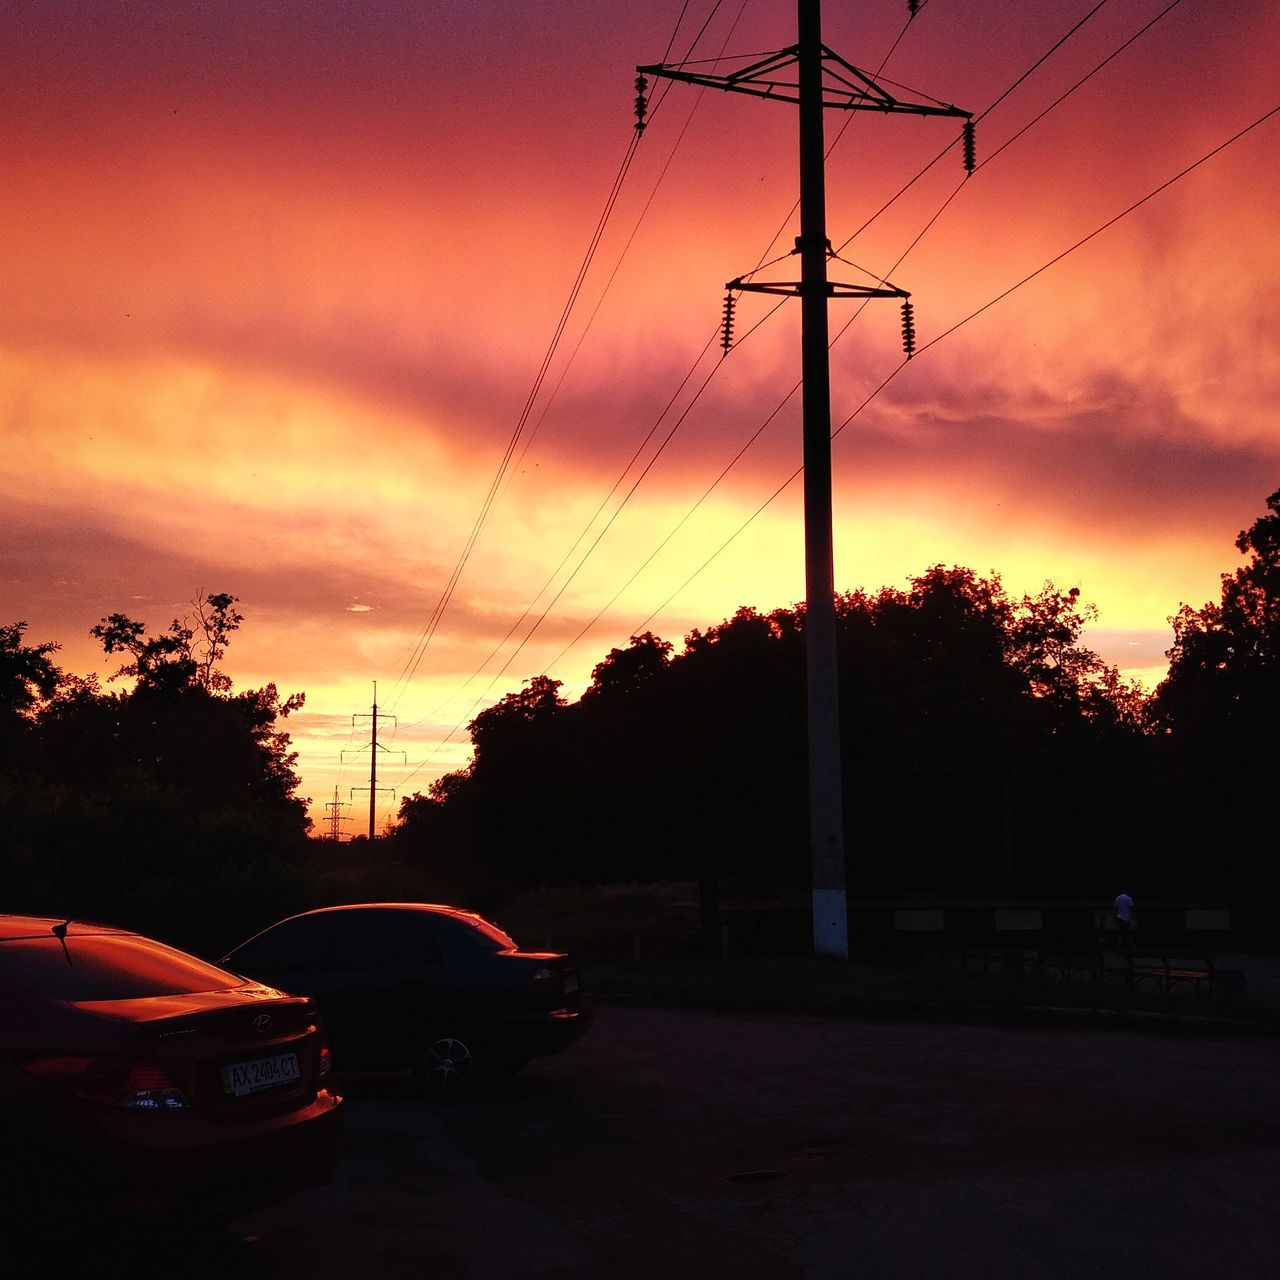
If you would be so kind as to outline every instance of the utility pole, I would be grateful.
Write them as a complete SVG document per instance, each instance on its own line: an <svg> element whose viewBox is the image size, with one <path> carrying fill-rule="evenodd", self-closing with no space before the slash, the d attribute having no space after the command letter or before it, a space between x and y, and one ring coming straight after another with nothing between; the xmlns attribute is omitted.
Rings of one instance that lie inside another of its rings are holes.
<svg viewBox="0 0 1280 1280"><path fill-rule="evenodd" d="M340 812L348 806L347 802L340 802L338 798L338 787L335 786L333 800L325 803L324 808L329 812L325 820L329 827L329 837L335 844L341 840L341 825L351 819Z"/></svg>
<svg viewBox="0 0 1280 1280"><path fill-rule="evenodd" d="M371 713L357 713L352 716L353 727L361 719L371 719L370 760L370 779L368 787L354 787L350 789L353 796L356 791L369 790L368 838L371 843L376 839L375 820L376 794L380 791L390 793L394 799L395 793L391 788L379 788L377 784L378 752L387 752L387 748L378 743L379 710L376 699L376 680L373 684L373 697ZM396 721L396 717L383 714L382 719ZM404 756L403 751L392 753Z"/></svg>
<svg viewBox="0 0 1280 1280"><path fill-rule="evenodd" d="M799 121L800 234L794 251L801 259L801 280L774 284L736 279L727 284L723 347L731 347L734 291L788 294L801 298L806 609L805 618L813 939L815 954L848 958L848 946L833 556L828 298L836 297L893 297L903 300L903 340L909 358L915 348L910 295L881 280L879 289L829 282L826 263L834 255L826 234L824 109L890 112L963 118L966 168L973 172L972 114L945 103L899 100L822 43L820 0L797 0L797 43L725 74L709 74L674 63L637 66L637 129L645 129L647 76L654 76L797 104ZM909 0L908 9L914 15L919 5Z"/></svg>

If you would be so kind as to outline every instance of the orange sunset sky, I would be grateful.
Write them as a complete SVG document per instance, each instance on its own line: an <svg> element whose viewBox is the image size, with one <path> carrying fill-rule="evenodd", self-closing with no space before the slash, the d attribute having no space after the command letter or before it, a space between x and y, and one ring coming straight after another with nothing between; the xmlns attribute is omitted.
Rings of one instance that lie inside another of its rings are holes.
<svg viewBox="0 0 1280 1280"><path fill-rule="evenodd" d="M800 464L799 407L795 397L644 570L636 573L797 381L800 309L790 303L722 361L713 345L725 281L755 266L788 216L796 191L794 108L677 85L654 112L501 490L428 646L412 661L496 474L632 134L633 64L659 61L683 12L671 57L709 57L770 51L795 39L792 0L217 0L8 0L0 4L0 258L0 623L27 619L29 641L59 640L65 670L111 672L87 631L116 609L162 629L200 590L236 593L247 620L226 661L238 688L271 681L308 699L291 724L313 813L368 779L351 716L378 701L399 719L379 779L401 796L467 760L466 722L478 707L546 670L576 697L597 661L643 624L673 641L750 603L767 609L804 596L799 486L790 486L693 581L685 582ZM837 585L877 589L945 561L1001 573L1012 593L1076 585L1100 613L1089 642L1128 672L1158 681L1175 609L1215 597L1237 535L1280 484L1280 116L1275 116L1059 264L911 362L839 435L833 446ZM1280 103L1280 5L1181 0L1125 51L972 178L891 278L912 292L922 346ZM886 77L979 113L1094 7L1093 0L929 0L893 52ZM828 232L839 246L958 133L952 121L857 114L828 159ZM1169 0L1111 0L976 128L980 162L1165 8ZM841 424L901 362L896 303L870 304L832 349L833 423ZM956 149L842 250L869 271L886 273L964 176ZM861 68L876 69L907 21L905 0L826 0L825 42ZM715 374L630 500L525 645L501 670L712 369ZM675 403L601 517L589 523L672 397ZM768 299L743 298L738 334L766 315ZM357 793L348 832L363 830L368 798ZM857 304L833 303L833 333ZM828 113L829 141L847 117Z"/></svg>

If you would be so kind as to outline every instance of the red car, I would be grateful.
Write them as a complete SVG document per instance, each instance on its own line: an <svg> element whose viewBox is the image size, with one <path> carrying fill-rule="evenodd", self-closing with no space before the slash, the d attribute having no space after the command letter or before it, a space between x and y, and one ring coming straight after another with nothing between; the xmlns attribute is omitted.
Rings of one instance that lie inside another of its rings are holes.
<svg viewBox="0 0 1280 1280"><path fill-rule="evenodd" d="M108 926L21 916L0 916L0 1207L18 1217L26 1206L62 1211L73 1204L175 1218L223 1218L328 1179L335 1160L342 1118L341 1098L325 1087L330 1053L313 1003L244 979L150 938Z"/></svg>

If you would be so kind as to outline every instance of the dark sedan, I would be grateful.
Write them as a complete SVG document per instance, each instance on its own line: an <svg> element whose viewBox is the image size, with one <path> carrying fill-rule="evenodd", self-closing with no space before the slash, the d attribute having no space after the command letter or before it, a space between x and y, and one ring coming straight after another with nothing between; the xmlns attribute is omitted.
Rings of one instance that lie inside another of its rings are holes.
<svg viewBox="0 0 1280 1280"><path fill-rule="evenodd" d="M267 929L222 958L221 964L258 980L314 998L333 1039L338 1069L412 1069L431 1093L462 1092L481 1078L517 1071L529 1058L559 1052L581 1036L590 1023L590 1010L581 999L579 974L572 957L563 953L522 951L505 931L476 914L448 906L428 904L364 904L321 909L289 918Z"/></svg>
<svg viewBox="0 0 1280 1280"><path fill-rule="evenodd" d="M342 1099L325 1087L330 1053L313 1004L250 981L142 935L105 926L33 917L0 916L0 1134L3 1140L1 1208L15 1217L33 1210L128 1212L163 1221L225 1217L327 1179L337 1156Z"/></svg>

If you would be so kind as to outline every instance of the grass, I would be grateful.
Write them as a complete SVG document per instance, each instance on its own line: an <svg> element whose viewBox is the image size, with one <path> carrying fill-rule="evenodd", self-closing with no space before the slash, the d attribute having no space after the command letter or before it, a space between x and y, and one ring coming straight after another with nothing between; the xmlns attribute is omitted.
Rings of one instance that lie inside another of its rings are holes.
<svg viewBox="0 0 1280 1280"><path fill-rule="evenodd" d="M1180 991L1167 995L1147 987L1132 991L1119 982L1055 981L1043 975L965 974L954 955L847 962L800 956L731 955L723 960L706 959L697 949L700 939L696 885L684 882L525 889L491 887L484 901L459 900L496 920L526 948L573 951L581 963L588 994L607 999L724 1011L837 1015L1086 1026L1236 1026L1264 1031L1280 1031L1280 1012ZM425 885L390 883L384 887L392 899L440 900L441 894ZM763 906L795 906L775 899L763 905L725 885L726 911Z"/></svg>
<svg viewBox="0 0 1280 1280"><path fill-rule="evenodd" d="M1187 993L1136 992L1116 983L1063 982L1032 975L1015 978L998 975L962 974L958 969L921 966L905 967L812 958L731 957L720 961L692 958L654 960L633 965L603 962L586 968L587 991L602 998L726 1011L841 1015L1083 1026L1205 1026L1212 1029L1280 1030L1280 1021L1273 1012L1221 1003Z"/></svg>

